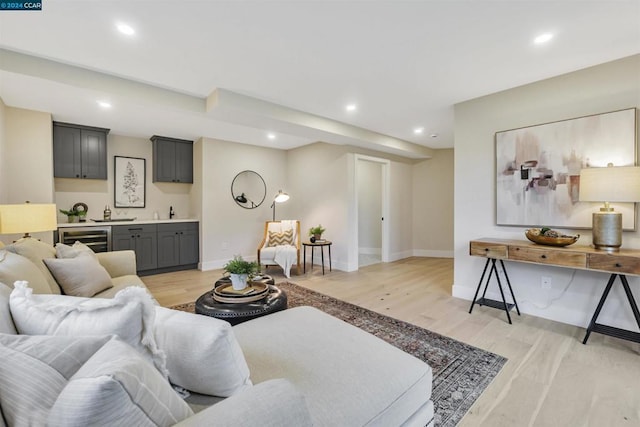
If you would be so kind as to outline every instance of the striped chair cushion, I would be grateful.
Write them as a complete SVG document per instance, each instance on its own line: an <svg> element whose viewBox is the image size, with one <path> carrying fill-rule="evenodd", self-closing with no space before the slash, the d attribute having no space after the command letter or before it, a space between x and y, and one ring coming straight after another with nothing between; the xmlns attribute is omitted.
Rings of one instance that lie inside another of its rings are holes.
<svg viewBox="0 0 640 427"><path fill-rule="evenodd" d="M282 232L278 232L268 231L268 235L269 237L268 242L268 246L271 247L283 245L293 245L293 230L289 229L291 230L286 230Z"/></svg>

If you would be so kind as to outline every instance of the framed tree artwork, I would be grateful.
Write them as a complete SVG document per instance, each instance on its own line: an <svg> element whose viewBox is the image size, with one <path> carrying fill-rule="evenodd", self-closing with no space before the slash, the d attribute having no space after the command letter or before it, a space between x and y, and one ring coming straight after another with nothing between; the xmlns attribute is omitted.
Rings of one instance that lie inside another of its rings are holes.
<svg viewBox="0 0 640 427"><path fill-rule="evenodd" d="M134 158L130 157L114 156L114 206L117 208L145 208L146 195L145 193L146 187L146 160L142 158Z"/></svg>
<svg viewBox="0 0 640 427"><path fill-rule="evenodd" d="M601 204L580 201L580 171L585 168L613 166L634 166L636 162L636 108L616 111L504 131L495 133L496 153L496 225L541 226L581 229L591 228L591 215ZM614 203L615 210L623 213L623 229L635 231L635 203Z"/></svg>

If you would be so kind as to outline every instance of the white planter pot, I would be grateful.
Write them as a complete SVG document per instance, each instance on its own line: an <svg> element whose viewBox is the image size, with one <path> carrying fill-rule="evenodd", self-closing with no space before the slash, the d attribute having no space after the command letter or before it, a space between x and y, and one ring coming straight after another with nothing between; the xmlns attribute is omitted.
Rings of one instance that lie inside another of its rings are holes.
<svg viewBox="0 0 640 427"><path fill-rule="evenodd" d="M231 273L230 275L231 283L232 281L232 286L234 290L241 290L247 287L247 283L248 275L246 274L235 274Z"/></svg>

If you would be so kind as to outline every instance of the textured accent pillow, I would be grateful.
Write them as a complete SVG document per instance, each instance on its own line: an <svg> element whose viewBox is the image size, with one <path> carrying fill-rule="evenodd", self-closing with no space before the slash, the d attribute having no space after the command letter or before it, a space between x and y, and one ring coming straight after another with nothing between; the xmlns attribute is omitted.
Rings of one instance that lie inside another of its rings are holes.
<svg viewBox="0 0 640 427"><path fill-rule="evenodd" d="M88 254L92 256L97 259L94 251L88 246L80 241L77 241L71 246L61 243L57 243L55 246L56 254L56 258L74 258L81 254Z"/></svg>
<svg viewBox="0 0 640 427"><path fill-rule="evenodd" d="M110 276L106 270L98 261L95 256L84 253L82 253L73 258L54 258L44 259L43 261L48 268L63 291L67 295L83 297L91 297L113 286Z"/></svg>
<svg viewBox="0 0 640 427"><path fill-rule="evenodd" d="M68 337L34 336L0 334L0 390L0 404L4 416L9 425L47 425L49 411L68 381L93 354L112 338L112 336L90 337Z"/></svg>
<svg viewBox="0 0 640 427"><path fill-rule="evenodd" d="M194 392L215 396L228 397L252 385L249 377L250 372L241 349L236 339L232 328L228 322L210 317L155 306L156 320L154 324L154 333L157 344L167 354L167 364L170 382Z"/></svg>
<svg viewBox="0 0 640 427"><path fill-rule="evenodd" d="M12 287L15 281L28 281L31 285L35 293L40 294L51 294L51 289L46 279L39 269L35 268L34 263L28 259L15 253L3 250L0 250L0 282L4 283L8 286ZM59 287L55 284L58 289L58 295L60 292Z"/></svg>
<svg viewBox="0 0 640 427"><path fill-rule="evenodd" d="M95 353L72 377L62 390L52 407L48 415L47 425L70 426L102 425L135 426L171 426L191 416L193 412L171 387L169 383L146 361L132 348L119 340L115 339L108 342Z"/></svg>
<svg viewBox="0 0 640 427"><path fill-rule="evenodd" d="M51 258L55 256L55 249L50 245L33 238L22 238L12 244L5 247L6 250L22 256L26 258L36 265L43 275L50 288L50 293L57 294L61 293L60 289L55 280L43 262L43 259L47 258ZM28 280L25 278L21 278L18 280Z"/></svg>
<svg viewBox="0 0 640 427"><path fill-rule="evenodd" d="M157 347L153 332L155 313L153 300L144 288L136 287L128 287L118 292L112 299L75 297L64 295L34 295L26 282L16 282L10 297L10 310L18 333L28 335L89 336L114 334L130 345L146 358L151 361L162 374L168 378L164 353Z"/></svg>
<svg viewBox="0 0 640 427"><path fill-rule="evenodd" d="M291 230L286 230L282 232L278 232L268 231L268 246L270 247L284 245L293 245L293 230L289 229Z"/></svg>

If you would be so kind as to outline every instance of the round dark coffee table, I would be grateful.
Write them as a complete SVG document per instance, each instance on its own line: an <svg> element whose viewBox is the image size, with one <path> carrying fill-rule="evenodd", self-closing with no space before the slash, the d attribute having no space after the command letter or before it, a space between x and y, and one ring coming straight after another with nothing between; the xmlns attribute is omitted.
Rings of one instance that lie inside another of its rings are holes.
<svg viewBox="0 0 640 427"><path fill-rule="evenodd" d="M269 293L262 299L257 301L245 303L226 303L220 302L214 299L213 290L209 291L198 298L196 302L195 309L196 313L213 317L227 321L232 325L238 324L248 320L286 309L287 307L287 297L285 292L275 286L273 279L269 276L263 276L264 278L259 281L269 285ZM229 284L230 280L226 277L216 281L214 288L221 285Z"/></svg>

